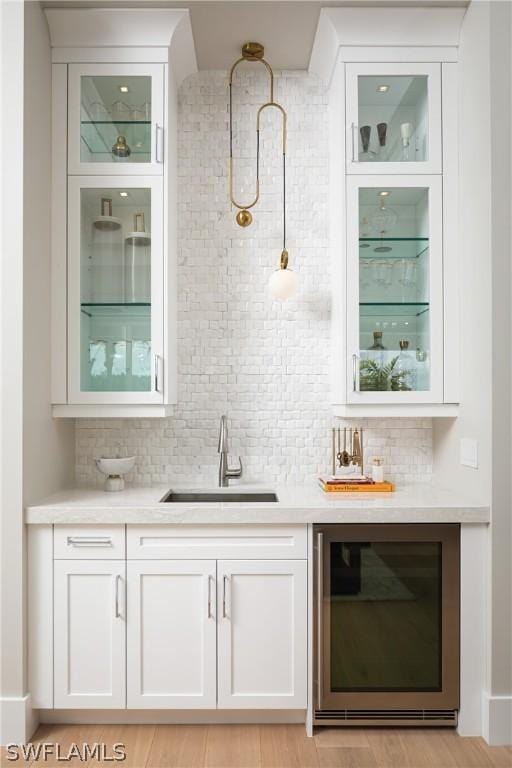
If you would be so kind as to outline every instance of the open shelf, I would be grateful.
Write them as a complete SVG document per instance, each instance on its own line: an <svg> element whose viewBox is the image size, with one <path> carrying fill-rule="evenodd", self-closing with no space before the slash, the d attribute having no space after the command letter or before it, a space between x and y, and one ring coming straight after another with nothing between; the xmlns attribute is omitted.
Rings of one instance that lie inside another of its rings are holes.
<svg viewBox="0 0 512 768"><path fill-rule="evenodd" d="M393 258L418 258L429 249L429 238L425 237L399 238L373 238L361 237L359 240L359 254L361 259L367 258L370 259L381 258L386 259ZM375 250L377 249L386 249L384 250Z"/></svg>

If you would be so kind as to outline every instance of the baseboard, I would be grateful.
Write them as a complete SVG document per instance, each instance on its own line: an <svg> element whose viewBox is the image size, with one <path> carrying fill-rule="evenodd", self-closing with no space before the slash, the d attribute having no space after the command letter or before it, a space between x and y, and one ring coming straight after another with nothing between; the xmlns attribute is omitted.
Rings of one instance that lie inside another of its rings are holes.
<svg viewBox="0 0 512 768"><path fill-rule="evenodd" d="M305 723L306 717L306 710L105 710L52 710L38 710L39 722L50 724L216 724L255 723L260 724Z"/></svg>
<svg viewBox="0 0 512 768"><path fill-rule="evenodd" d="M24 697L8 697L0 698L0 745L4 746L8 744L24 744L29 740L35 731L39 722L37 713L32 707L31 698L29 694Z"/></svg>
<svg viewBox="0 0 512 768"><path fill-rule="evenodd" d="M512 696L491 696L484 691L482 703L482 734L487 743L492 746L507 745L512 745Z"/></svg>

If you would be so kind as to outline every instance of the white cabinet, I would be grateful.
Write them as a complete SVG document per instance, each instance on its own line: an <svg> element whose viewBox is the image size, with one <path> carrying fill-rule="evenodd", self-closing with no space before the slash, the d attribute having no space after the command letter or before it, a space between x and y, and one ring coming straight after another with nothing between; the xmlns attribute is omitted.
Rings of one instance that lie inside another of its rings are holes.
<svg viewBox="0 0 512 768"><path fill-rule="evenodd" d="M127 707L132 708L147 708L210 709L216 706L216 560L158 560L128 562L128 614L129 618L127 636Z"/></svg>
<svg viewBox="0 0 512 768"><path fill-rule="evenodd" d="M366 61L361 62L362 48L344 48L335 67L330 91L331 217L331 247L334 290L332 312L332 401L335 415L343 417L394 416L457 416L459 339L457 224L457 87L456 62L443 60L446 50L429 48L427 60L422 62L420 49L397 46L386 51L386 60L370 60L384 50L365 50Z"/></svg>
<svg viewBox="0 0 512 768"><path fill-rule="evenodd" d="M346 65L346 173L386 173L410 174L441 173L442 167L441 90L441 63L388 63L350 63Z"/></svg>
<svg viewBox="0 0 512 768"><path fill-rule="evenodd" d="M52 410L55 417L161 417L171 415L177 396L177 118L178 88L183 78L196 69L188 11L163 9L155 14L135 10L128 13L102 9L47 10L52 46L52 210L51 233L52 267Z"/></svg>
<svg viewBox="0 0 512 768"><path fill-rule="evenodd" d="M29 565L31 632L29 643L31 693L40 708L72 709L305 709L307 705L307 525L248 525L244 533L242 525L197 525L127 525L73 525L32 526L30 533L32 559ZM156 557L148 554L153 545Z"/></svg>
<svg viewBox="0 0 512 768"><path fill-rule="evenodd" d="M218 572L218 707L225 709L298 709L306 707L307 655L307 565L305 561L283 560L248 560L244 561L218 561Z"/></svg>
<svg viewBox="0 0 512 768"><path fill-rule="evenodd" d="M125 630L126 626L125 589L125 562L120 560L57 560L54 564L54 705L55 709L90 708L122 708L126 707L125 684Z"/></svg>

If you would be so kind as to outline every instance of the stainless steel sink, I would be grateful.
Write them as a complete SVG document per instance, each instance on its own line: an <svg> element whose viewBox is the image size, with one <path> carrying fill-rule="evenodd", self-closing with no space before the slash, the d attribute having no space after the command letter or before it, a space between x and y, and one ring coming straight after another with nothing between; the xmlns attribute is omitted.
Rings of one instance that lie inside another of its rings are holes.
<svg viewBox="0 0 512 768"><path fill-rule="evenodd" d="M278 498L276 494L272 492L230 492L219 490L221 491L184 491L170 491L161 501L164 503L188 503L192 502L203 503L258 503L277 502Z"/></svg>

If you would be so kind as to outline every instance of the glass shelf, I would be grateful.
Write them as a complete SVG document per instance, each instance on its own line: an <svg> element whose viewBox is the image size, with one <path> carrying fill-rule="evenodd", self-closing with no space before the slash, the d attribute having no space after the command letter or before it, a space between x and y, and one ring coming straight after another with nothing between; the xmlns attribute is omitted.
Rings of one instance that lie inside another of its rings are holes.
<svg viewBox="0 0 512 768"><path fill-rule="evenodd" d="M360 302L360 317L388 317L397 316L401 317L406 316L413 317L417 317L429 311L429 302L406 302L402 303L384 302Z"/></svg>
<svg viewBox="0 0 512 768"><path fill-rule="evenodd" d="M369 258L373 259L378 258L418 258L424 254L429 248L429 238L425 237L397 238L369 238L363 237L359 239L359 254L361 259Z"/></svg>
<svg viewBox="0 0 512 768"><path fill-rule="evenodd" d="M113 118L108 120L82 120L81 123L83 125L151 125L151 121L141 120L118 120Z"/></svg>
<svg viewBox="0 0 512 768"><path fill-rule="evenodd" d="M81 302L81 311L90 316L117 317L145 317L150 315L151 303L131 303L121 302L117 303L113 302L107 303Z"/></svg>
<svg viewBox="0 0 512 768"><path fill-rule="evenodd" d="M132 163L134 154L140 161L140 156L150 157L151 149L151 121L118 120L113 119L97 121L81 121L81 138L91 154L110 154L118 135L124 136L131 151Z"/></svg>

